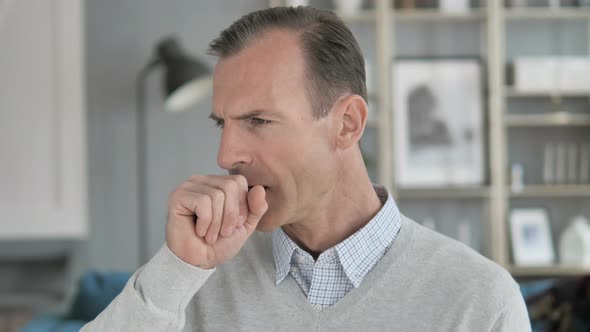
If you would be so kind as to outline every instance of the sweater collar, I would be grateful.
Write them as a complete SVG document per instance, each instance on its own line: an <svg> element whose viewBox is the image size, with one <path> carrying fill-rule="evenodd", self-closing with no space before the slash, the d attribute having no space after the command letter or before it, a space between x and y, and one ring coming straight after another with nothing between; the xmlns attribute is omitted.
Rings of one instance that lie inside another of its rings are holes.
<svg viewBox="0 0 590 332"><path fill-rule="evenodd" d="M341 266L354 287L358 287L366 275L376 264L383 254L391 245L401 226L401 216L395 202L390 193L383 186L373 185L383 205L380 210L367 224L352 235L335 246L327 250L320 255L318 261L328 255L332 257L336 254ZM291 262L295 252L306 253L293 242L281 228L277 228L272 234L272 245L275 268L275 281L278 285L288 274L291 268Z"/></svg>

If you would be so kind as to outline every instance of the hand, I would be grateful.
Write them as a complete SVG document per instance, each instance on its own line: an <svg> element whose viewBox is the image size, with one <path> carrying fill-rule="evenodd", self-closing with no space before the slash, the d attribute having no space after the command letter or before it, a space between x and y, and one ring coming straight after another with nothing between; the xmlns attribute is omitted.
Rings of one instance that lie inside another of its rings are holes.
<svg viewBox="0 0 590 332"><path fill-rule="evenodd" d="M268 208L263 187L259 185L253 187L248 192L248 184L246 178L241 175L229 175L227 176L193 176L179 186L175 191L170 194L168 202L168 218L166 228L166 242L171 251L185 262L201 268L210 269L230 259L236 255L256 228L257 224Z"/></svg>

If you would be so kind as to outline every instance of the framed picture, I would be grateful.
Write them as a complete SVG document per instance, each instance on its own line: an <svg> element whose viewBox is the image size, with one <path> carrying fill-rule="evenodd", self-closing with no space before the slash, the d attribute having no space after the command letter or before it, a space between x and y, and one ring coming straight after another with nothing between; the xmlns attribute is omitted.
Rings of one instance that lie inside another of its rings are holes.
<svg viewBox="0 0 590 332"><path fill-rule="evenodd" d="M533 266L548 265L553 263L555 259L555 253L551 235L549 220L547 212L541 208L533 208L529 209L516 209L511 211L509 219L512 248L514 263L519 266Z"/></svg>
<svg viewBox="0 0 590 332"><path fill-rule="evenodd" d="M483 104L481 62L476 58L446 58L406 59L402 58L393 63L393 74L394 136L396 175L397 183L402 187L432 187L481 185L484 181Z"/></svg>

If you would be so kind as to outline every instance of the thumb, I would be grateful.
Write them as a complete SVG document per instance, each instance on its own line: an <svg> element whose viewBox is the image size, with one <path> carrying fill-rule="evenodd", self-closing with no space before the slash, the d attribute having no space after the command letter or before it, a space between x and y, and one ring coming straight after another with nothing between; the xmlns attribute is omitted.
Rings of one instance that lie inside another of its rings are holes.
<svg viewBox="0 0 590 332"><path fill-rule="evenodd" d="M263 187L259 185L256 185L249 191L247 197L248 211L248 215L244 224L249 237L256 228L258 223L262 217L268 209L268 204L265 199L265 191Z"/></svg>

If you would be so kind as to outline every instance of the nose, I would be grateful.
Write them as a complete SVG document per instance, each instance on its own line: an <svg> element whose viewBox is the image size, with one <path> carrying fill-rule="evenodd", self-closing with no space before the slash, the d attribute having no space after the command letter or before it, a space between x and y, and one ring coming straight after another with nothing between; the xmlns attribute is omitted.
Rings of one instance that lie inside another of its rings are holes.
<svg viewBox="0 0 590 332"><path fill-rule="evenodd" d="M251 161L251 157L248 152L247 145L248 144L246 138L239 134L239 127L231 127L226 125L222 132L217 159L218 165L222 168L228 170L232 169L242 164L249 164Z"/></svg>

